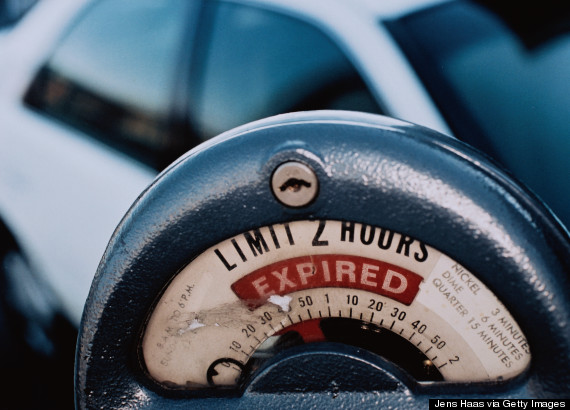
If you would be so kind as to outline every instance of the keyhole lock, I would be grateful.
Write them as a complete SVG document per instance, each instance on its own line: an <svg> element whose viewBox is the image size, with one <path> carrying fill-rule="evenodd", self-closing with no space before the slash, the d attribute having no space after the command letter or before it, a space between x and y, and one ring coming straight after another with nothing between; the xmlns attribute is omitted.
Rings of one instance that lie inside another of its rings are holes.
<svg viewBox="0 0 570 410"><path fill-rule="evenodd" d="M272 174L271 185L273 193L278 200L285 206L296 208L305 206L312 202L316 197L318 192L318 180L316 175L310 167L300 162L293 161L280 164Z"/></svg>

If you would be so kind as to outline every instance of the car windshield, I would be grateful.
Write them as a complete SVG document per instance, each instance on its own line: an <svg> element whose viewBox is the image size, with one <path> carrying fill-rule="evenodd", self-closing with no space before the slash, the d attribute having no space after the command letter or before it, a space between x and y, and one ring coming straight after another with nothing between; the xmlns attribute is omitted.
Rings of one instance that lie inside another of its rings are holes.
<svg viewBox="0 0 570 410"><path fill-rule="evenodd" d="M387 24L427 87L457 137L485 151L507 167L549 205L566 226L570 226L570 112L570 33L559 34L529 48L503 21L486 9L469 2L453 2L413 14Z"/></svg>

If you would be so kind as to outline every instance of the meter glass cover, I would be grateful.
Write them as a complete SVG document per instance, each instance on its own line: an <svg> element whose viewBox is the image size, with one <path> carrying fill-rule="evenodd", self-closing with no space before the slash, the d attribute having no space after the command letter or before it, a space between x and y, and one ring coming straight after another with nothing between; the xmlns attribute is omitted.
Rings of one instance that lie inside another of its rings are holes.
<svg viewBox="0 0 570 410"><path fill-rule="evenodd" d="M393 362L419 381L481 382L510 379L522 373L530 363L530 351L525 336L507 309L485 285L456 261L418 240L390 230L354 222L308 220L265 226L230 238L206 250L182 270L167 287L151 315L142 339L142 352L147 371L153 379L168 387L190 389L218 386L235 387L267 358L288 347L303 343L336 342L351 344L371 351Z"/></svg>

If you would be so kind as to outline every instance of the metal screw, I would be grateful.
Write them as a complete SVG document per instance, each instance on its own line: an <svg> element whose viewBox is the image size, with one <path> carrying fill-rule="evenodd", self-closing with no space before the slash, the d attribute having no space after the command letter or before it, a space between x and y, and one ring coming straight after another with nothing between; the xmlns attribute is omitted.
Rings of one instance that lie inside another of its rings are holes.
<svg viewBox="0 0 570 410"><path fill-rule="evenodd" d="M305 206L314 200L318 192L318 180L316 175L310 167L302 163L295 161L291 161L282 164L276 168L272 175L271 184L272 191L277 199L286 206L295 208Z"/></svg>

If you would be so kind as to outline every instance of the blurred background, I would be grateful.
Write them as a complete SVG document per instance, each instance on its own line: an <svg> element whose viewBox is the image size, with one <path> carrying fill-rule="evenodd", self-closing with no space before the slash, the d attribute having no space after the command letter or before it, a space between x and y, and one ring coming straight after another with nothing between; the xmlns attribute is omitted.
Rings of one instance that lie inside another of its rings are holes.
<svg viewBox="0 0 570 410"><path fill-rule="evenodd" d="M0 28L4 28L9 27L17 22L38 0L3 0L0 4Z"/></svg>
<svg viewBox="0 0 570 410"><path fill-rule="evenodd" d="M72 408L74 347L83 306L92 279L113 230L140 192L170 163L193 147L234 127L269 116L294 111L332 109L360 111L391 116L431 128L457 138L487 153L541 198L567 227L570 223L570 66L569 5L563 1L517 4L502 1L432 0L161 0L0 0L0 365L9 381L2 384L3 408Z"/></svg>

